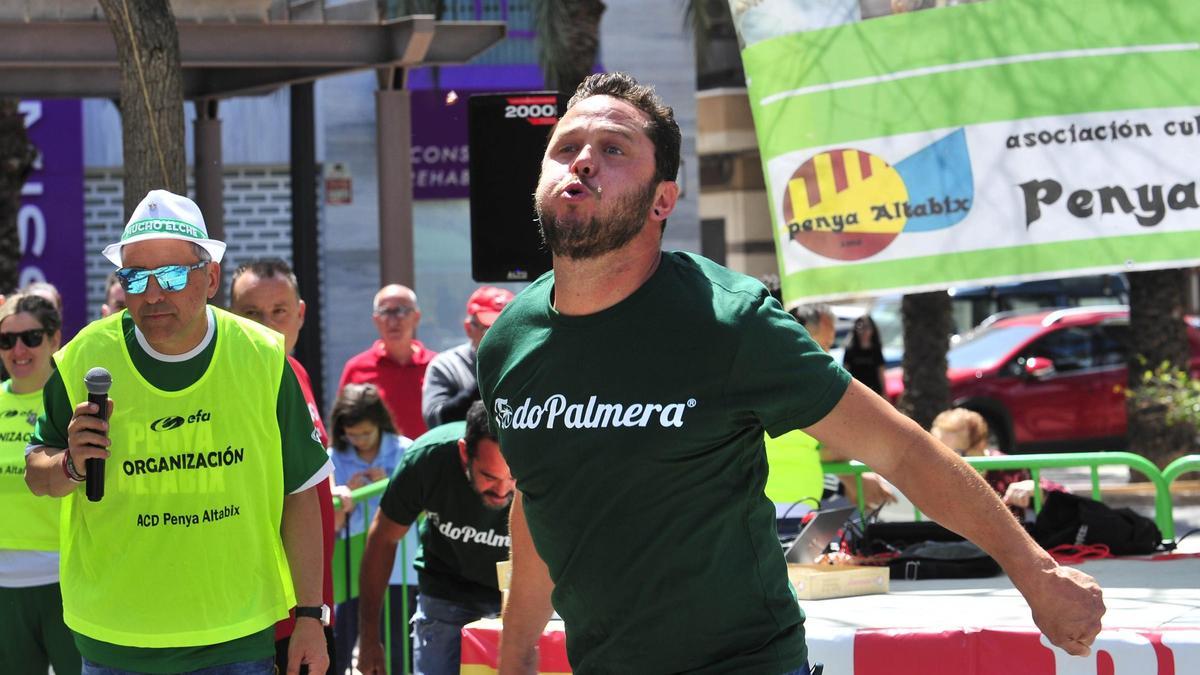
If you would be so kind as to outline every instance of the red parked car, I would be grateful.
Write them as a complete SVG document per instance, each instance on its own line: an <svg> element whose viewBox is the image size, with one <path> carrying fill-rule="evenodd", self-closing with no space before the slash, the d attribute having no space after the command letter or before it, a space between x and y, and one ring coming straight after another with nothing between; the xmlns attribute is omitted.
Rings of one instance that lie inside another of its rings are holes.
<svg viewBox="0 0 1200 675"><path fill-rule="evenodd" d="M948 351L948 376L954 405L975 410L988 420L996 446L1005 451L1110 450L1126 448L1126 359L1129 331L1128 308L1122 305L1006 313L992 317ZM1189 369L1194 377L1200 375L1200 318L1186 317L1191 356ZM894 403L903 391L901 368L893 368L886 373L886 394Z"/></svg>

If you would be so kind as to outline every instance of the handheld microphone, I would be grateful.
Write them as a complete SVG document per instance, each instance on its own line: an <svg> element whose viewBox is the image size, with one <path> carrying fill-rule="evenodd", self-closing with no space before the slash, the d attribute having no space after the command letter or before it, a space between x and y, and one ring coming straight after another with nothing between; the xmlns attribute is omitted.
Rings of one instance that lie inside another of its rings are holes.
<svg viewBox="0 0 1200 675"><path fill-rule="evenodd" d="M95 416L107 421L108 411L107 400L112 381L110 373L104 367L94 367L84 376L84 383L88 393L88 402L98 405L98 411ZM105 460L98 458L90 458L85 461L86 483L85 489L88 500L94 502L100 501L104 494L104 480Z"/></svg>

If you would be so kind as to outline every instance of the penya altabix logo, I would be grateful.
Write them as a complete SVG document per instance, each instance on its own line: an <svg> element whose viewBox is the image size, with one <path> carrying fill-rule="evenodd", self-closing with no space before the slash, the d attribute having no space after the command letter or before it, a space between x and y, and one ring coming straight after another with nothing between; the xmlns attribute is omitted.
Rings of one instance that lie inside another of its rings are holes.
<svg viewBox="0 0 1200 675"><path fill-rule="evenodd" d="M842 148L824 151L806 160L791 175L782 201L787 240L825 257L845 261L854 261L869 258L883 251L902 233L935 231L953 226L962 220L970 210L974 194L971 166L964 131L960 129L918 151L893 166L879 156L858 149Z"/></svg>

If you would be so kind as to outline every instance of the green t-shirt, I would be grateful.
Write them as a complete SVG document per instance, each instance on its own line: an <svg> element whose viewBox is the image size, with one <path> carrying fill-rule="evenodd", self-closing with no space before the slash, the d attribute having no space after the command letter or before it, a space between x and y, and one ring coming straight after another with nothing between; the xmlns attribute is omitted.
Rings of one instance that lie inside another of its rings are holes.
<svg viewBox="0 0 1200 675"><path fill-rule="evenodd" d="M458 441L465 434L466 422L454 422L434 428L421 436L405 451L380 502L380 509L392 520L403 525L411 525L422 511L428 515L419 526L420 548L414 565L418 569L419 589L421 594L446 600L497 604L500 600L495 563L509 559L508 508L498 510L488 508L466 480L459 456Z"/></svg>
<svg viewBox="0 0 1200 675"><path fill-rule="evenodd" d="M167 673L184 672L230 663L266 658L274 654L274 626L255 633L216 645L175 648L142 648L111 644L75 632L75 640L82 656L93 662L115 668L148 673ZM317 439L307 405L292 369L284 366L276 409L282 442L289 451L282 453L285 491L290 493L303 486L319 473L329 460L325 451ZM126 311L122 319L122 328L130 357L138 371L151 385L167 391L179 391L195 383L209 366L220 332L215 332L208 345L193 357L184 361L170 362L158 360L143 349L136 338L132 319ZM72 416L73 408L59 372L54 370L43 391L44 415L40 417L30 445L62 448L67 446L67 426Z"/></svg>
<svg viewBox="0 0 1200 675"><path fill-rule="evenodd" d="M544 275L518 296L490 329L478 352L479 383L506 458L521 491L532 539L555 584L552 602L566 623L568 656L576 672L624 672L778 673L800 667L805 659L803 617L787 579L785 561L776 534L774 505L763 495L768 470L762 433L774 436L819 422L841 398L850 378L779 305L759 282L689 253L664 253L655 274L630 296L613 307L588 316L564 316L552 309L553 274Z"/></svg>

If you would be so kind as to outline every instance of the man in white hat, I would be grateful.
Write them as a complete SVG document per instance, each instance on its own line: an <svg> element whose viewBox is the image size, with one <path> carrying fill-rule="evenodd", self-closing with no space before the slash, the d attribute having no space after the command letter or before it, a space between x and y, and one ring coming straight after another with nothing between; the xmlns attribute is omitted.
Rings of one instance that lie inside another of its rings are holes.
<svg viewBox="0 0 1200 675"><path fill-rule="evenodd" d="M64 617L84 658L84 672L184 672L235 664L239 673L273 673L273 625L295 606L298 619L289 649L289 674L306 664L313 673L325 673L328 661L323 625L328 623L329 609L321 603L322 567L319 504L314 486L326 479L332 467L317 437L293 370L287 367L281 334L206 304L218 291L224 243L210 239L198 207L188 198L155 189L137 206L120 240L104 249L126 293L127 309L92 323L53 358L56 370L45 390L46 409L28 449L26 479L34 494L64 497L61 567ZM109 422L102 421L83 384L84 374L98 365L111 372ZM89 459L106 459L104 495L90 502L82 488Z"/></svg>

